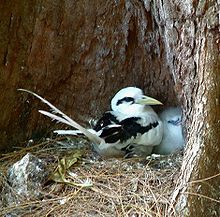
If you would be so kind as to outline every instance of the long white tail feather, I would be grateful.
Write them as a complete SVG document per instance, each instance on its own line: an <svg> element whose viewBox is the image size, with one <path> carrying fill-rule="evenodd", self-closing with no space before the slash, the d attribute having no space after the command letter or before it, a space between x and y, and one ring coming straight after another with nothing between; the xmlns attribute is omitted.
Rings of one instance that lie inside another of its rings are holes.
<svg viewBox="0 0 220 217"><path fill-rule="evenodd" d="M23 91L31 94L38 98L43 102L46 104L55 112L63 115L66 116L66 115L57 108L54 106L48 101L42 97L35 93L29 90L23 89L18 89L19 91Z"/></svg>
<svg viewBox="0 0 220 217"><path fill-rule="evenodd" d="M76 135L74 136L82 135L82 132L79 130L55 130L54 133L57 133L59 135ZM92 129L88 128L90 129L86 129L91 133L97 135L98 135L96 131Z"/></svg>
<svg viewBox="0 0 220 217"><path fill-rule="evenodd" d="M60 117L56 115L46 111L40 110L38 111L42 114L49 117L54 120L56 120L59 122L66 124L75 128L82 132L86 137L94 143L98 145L104 142L104 140L96 135L92 133L85 128L81 126L81 125L74 121L69 117L62 112L49 102L45 99L33 92L25 89L17 89L21 91L27 92L33 95L39 99L50 107L54 113L60 114L63 117Z"/></svg>
<svg viewBox="0 0 220 217"><path fill-rule="evenodd" d="M58 123L62 123L66 124L70 126L72 126L72 124L70 124L70 122L63 118L49 112L42 110L38 110L39 112L40 113L51 118L54 122L54 120L58 121Z"/></svg>
<svg viewBox="0 0 220 217"><path fill-rule="evenodd" d="M57 130L53 131L53 132L59 135L74 135L75 136L82 135L82 132L79 130Z"/></svg>
<svg viewBox="0 0 220 217"><path fill-rule="evenodd" d="M73 120L65 114L53 105L48 101L42 97L35 93L29 90L23 89L18 89L19 91L23 91L29 93L33 95L49 106L52 110L52 112L56 114L56 113L59 114L68 121L69 121Z"/></svg>
<svg viewBox="0 0 220 217"><path fill-rule="evenodd" d="M63 118L60 117L54 114L52 114L49 112L41 110L39 110L40 113L51 118L51 119L56 120L60 122L68 125L73 127L74 128L78 129L83 134L94 143L99 144L97 145L101 144L101 143L103 139L102 139L96 135L90 132L85 128L80 125L76 122L71 119L71 121L68 121Z"/></svg>

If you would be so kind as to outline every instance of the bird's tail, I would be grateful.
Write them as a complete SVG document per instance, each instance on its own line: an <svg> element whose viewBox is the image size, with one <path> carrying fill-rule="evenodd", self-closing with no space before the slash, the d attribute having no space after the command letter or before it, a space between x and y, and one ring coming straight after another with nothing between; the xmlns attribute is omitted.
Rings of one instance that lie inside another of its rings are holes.
<svg viewBox="0 0 220 217"><path fill-rule="evenodd" d="M57 130L53 131L53 132L59 135L72 135L76 136L83 135L81 131L79 130Z"/></svg>
<svg viewBox="0 0 220 217"><path fill-rule="evenodd" d="M51 108L52 112L45 111L43 110L39 110L40 113L51 118L53 120L55 120L61 123L63 123L77 129L78 130L83 134L92 142L98 145L102 143L103 143L104 140L95 134L91 132L73 120L57 108L45 99L37 94L31 91L24 89L18 89L19 91L23 91L29 93L33 95L39 99L44 103L46 104ZM61 116L58 116L59 114ZM56 115L57 113L58 115Z"/></svg>
<svg viewBox="0 0 220 217"><path fill-rule="evenodd" d="M54 133L57 133L59 135L72 135L76 136L85 135L79 130L55 130ZM93 134L97 135L98 136L96 131L92 129L89 128L87 129L86 130Z"/></svg>

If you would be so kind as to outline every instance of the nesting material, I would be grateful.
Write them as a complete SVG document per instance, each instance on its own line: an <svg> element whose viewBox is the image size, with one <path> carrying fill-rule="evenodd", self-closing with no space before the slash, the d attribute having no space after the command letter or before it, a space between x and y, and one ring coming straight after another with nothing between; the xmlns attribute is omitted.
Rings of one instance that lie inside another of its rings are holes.
<svg viewBox="0 0 220 217"><path fill-rule="evenodd" d="M155 156L144 159L135 158L129 159L101 159L96 156L88 149L85 152L84 157L71 167L67 174L69 179L76 183L82 181L89 180L91 185L88 187L70 185L51 181L42 185L41 197L34 197L27 200L21 200L16 204L8 204L4 203L6 194L1 194L1 199L3 207L0 211L0 216L19 213L19 216L101 216L164 216L168 216L167 212L179 173L180 166L182 161L182 155L179 153L174 155L159 157L161 156ZM66 143L61 141L48 141L4 156L0 160L0 171L4 174L11 165L28 152L47 163L47 171L55 170L59 159L76 151L76 147L82 147L82 139L74 141L75 145L70 146ZM0 189L7 189L7 181L0 176ZM86 145L83 150L90 146ZM16 195L18 192L12 192Z"/></svg>

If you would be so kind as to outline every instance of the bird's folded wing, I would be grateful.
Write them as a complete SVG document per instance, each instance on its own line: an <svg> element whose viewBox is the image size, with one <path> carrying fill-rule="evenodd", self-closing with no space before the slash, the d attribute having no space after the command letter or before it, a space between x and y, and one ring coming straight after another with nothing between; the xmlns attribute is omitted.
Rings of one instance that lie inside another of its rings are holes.
<svg viewBox="0 0 220 217"><path fill-rule="evenodd" d="M114 143L120 141L121 143L125 142L133 137L136 137L137 135L141 130L141 125L136 122L140 119L139 118L133 117L131 118L127 118L123 120L117 125L110 125L103 128L101 133L100 136L100 137L104 139L106 143Z"/></svg>
<svg viewBox="0 0 220 217"><path fill-rule="evenodd" d="M117 120L117 116L113 114L115 113L111 111L106 111L108 112L105 112L102 116L97 122L93 128L94 130L98 132L104 128L110 126L110 125L119 124L119 121Z"/></svg>
<svg viewBox="0 0 220 217"><path fill-rule="evenodd" d="M104 127L100 132L99 130L98 134L101 138L105 140L106 143L115 143L120 141L120 137L123 132L123 129L121 125L111 125Z"/></svg>
<svg viewBox="0 0 220 217"><path fill-rule="evenodd" d="M114 143L120 141L120 143L123 143L132 138L137 138L137 136L140 136L146 133L152 129L158 126L158 122L150 123L147 125L141 125L141 118L139 117L131 117L123 120L117 125L110 125L102 129L102 131L99 136L104 139L106 143Z"/></svg>

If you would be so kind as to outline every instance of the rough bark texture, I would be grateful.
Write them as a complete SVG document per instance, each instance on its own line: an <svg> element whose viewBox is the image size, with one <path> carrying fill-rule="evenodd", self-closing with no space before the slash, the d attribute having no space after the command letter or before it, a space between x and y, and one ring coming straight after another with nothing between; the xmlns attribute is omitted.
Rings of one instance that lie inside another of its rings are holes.
<svg viewBox="0 0 220 217"><path fill-rule="evenodd" d="M220 46L219 4L215 1L178 1L157 1L158 20L163 24L164 28L161 29L165 38L166 44L167 60L171 71L179 86L180 93L185 115L185 122L188 141L178 186L173 196L173 203L178 213L182 216L220 216L220 205L219 207L220 190L219 186L220 180L219 176L220 166L219 158L220 152L219 142L220 134L220 72L220 54L219 56Z"/></svg>
<svg viewBox="0 0 220 217"><path fill-rule="evenodd" d="M109 108L109 99L121 88L129 85L142 87L147 94L160 99L167 105L173 105L178 104L174 89L174 84L168 69L165 56L163 38L159 31L158 25L151 12L150 2L132 1L109 1L95 0L91 2L66 0L65 1L51 0L42 1L38 0L25 1L3 1L0 6L1 21L0 30L0 85L1 89L0 96L1 110L0 123L0 150L12 146L18 146L29 138L41 137L51 130L52 123L38 114L35 108L40 108L42 104L30 96L16 91L17 88L29 89L41 95L65 112L81 122L100 115L103 111Z"/></svg>

